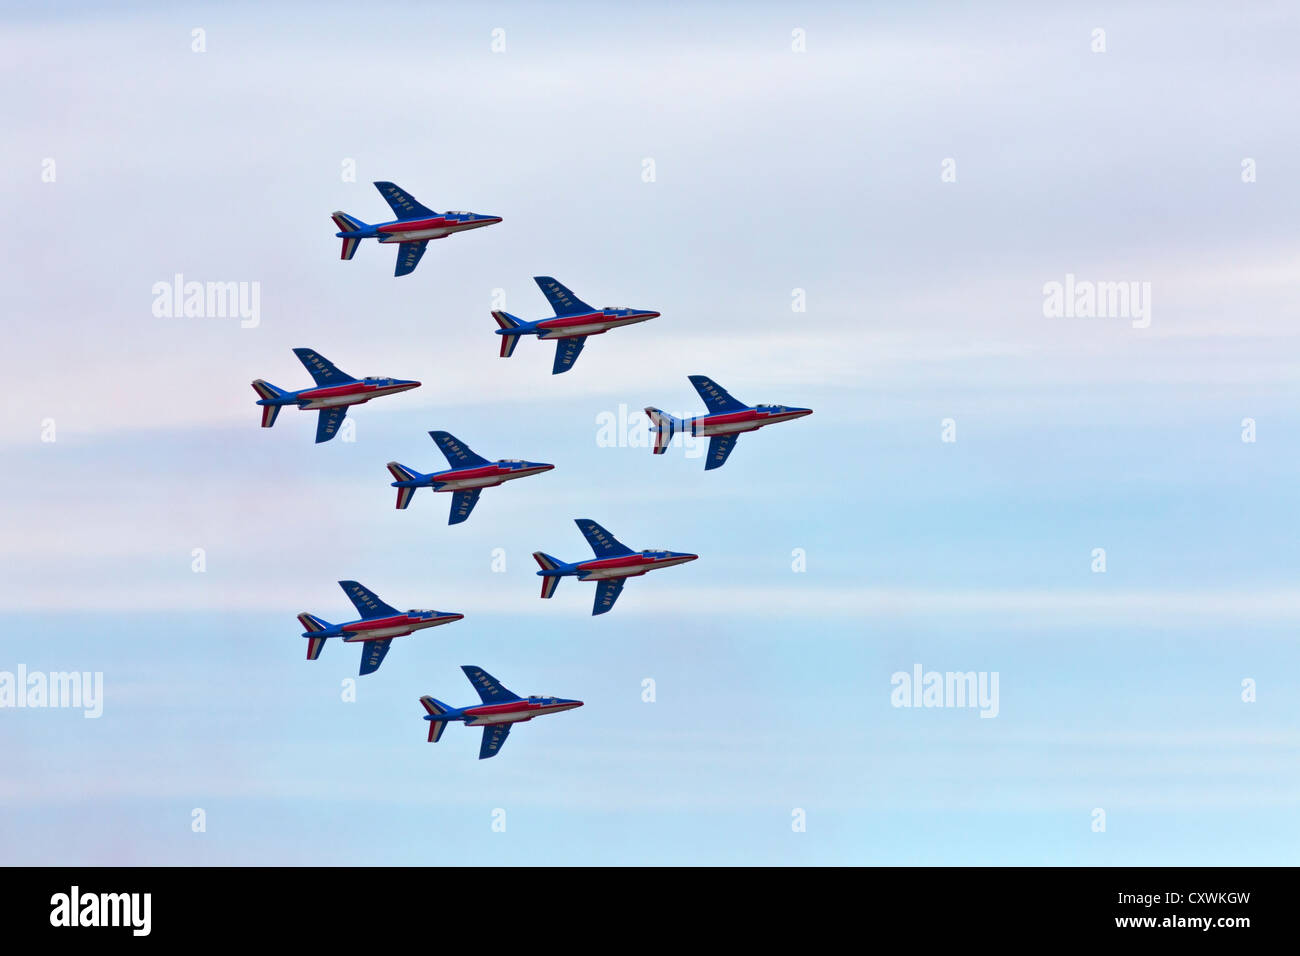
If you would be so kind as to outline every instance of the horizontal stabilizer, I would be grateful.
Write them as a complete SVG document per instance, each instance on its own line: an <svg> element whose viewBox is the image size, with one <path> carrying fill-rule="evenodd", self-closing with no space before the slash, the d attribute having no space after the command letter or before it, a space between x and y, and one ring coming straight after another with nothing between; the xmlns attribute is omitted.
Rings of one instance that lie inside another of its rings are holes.
<svg viewBox="0 0 1300 956"><path fill-rule="evenodd" d="M518 329L525 325L522 321L501 310L495 310L491 313L501 329L506 331L501 336L500 358L510 358L520 339L522 333L512 331Z"/></svg>
<svg viewBox="0 0 1300 956"><path fill-rule="evenodd" d="M654 454L664 454L676 430L684 424L672 416L654 407L648 407L643 409L653 424L655 432L655 440L652 450Z"/></svg>
<svg viewBox="0 0 1300 956"><path fill-rule="evenodd" d="M553 596L562 576L558 575L544 575L542 579L540 598L547 599ZM559 568L562 562L540 551L532 554L543 571L550 571Z"/></svg>
<svg viewBox="0 0 1300 956"><path fill-rule="evenodd" d="M387 467L394 479L399 482L414 481L419 480L422 476L418 473L395 461L387 462ZM404 509L408 507L415 490L415 486L397 487L396 509Z"/></svg>
<svg viewBox="0 0 1300 956"><path fill-rule="evenodd" d="M258 379L251 383L259 397L259 403L262 408L262 427L269 428L273 426L281 408L291 400L290 394L263 380ZM282 399L287 400L281 403Z"/></svg>

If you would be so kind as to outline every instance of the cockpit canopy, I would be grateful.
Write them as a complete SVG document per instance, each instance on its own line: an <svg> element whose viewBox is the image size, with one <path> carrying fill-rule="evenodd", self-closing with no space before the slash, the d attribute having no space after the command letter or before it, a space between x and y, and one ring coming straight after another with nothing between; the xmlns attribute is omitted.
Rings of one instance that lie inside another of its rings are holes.
<svg viewBox="0 0 1300 956"><path fill-rule="evenodd" d="M557 702L558 698L551 696L531 696L527 699L531 702L542 704L552 704Z"/></svg>
<svg viewBox="0 0 1300 956"><path fill-rule="evenodd" d="M367 376L367 380L379 384L392 384L394 380L390 377L382 376Z"/></svg>
<svg viewBox="0 0 1300 956"><path fill-rule="evenodd" d="M416 615L435 615L438 613L431 609L415 609L408 613Z"/></svg>
<svg viewBox="0 0 1300 956"><path fill-rule="evenodd" d="M761 410L776 412L782 412L787 410L785 406L774 405L770 404L760 404L755 407Z"/></svg>

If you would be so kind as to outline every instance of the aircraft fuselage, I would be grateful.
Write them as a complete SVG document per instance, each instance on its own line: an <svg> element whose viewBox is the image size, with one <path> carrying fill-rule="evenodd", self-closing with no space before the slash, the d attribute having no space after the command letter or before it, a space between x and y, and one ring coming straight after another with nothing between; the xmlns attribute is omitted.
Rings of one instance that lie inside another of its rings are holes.
<svg viewBox="0 0 1300 956"><path fill-rule="evenodd" d="M523 699L503 703L464 708L459 714L467 725L474 726L478 725L523 722L547 714L560 712L582 706L582 702L556 699L552 702Z"/></svg>
<svg viewBox="0 0 1300 956"><path fill-rule="evenodd" d="M657 556L641 553L579 562L576 566L576 572L579 579L585 581L636 576L644 574L651 570L683 564L696 559L697 555L670 553L663 556Z"/></svg>
<svg viewBox="0 0 1300 956"><path fill-rule="evenodd" d="M393 382L389 384L380 384L363 380L331 386L311 388L294 393L293 399L304 410L313 410L366 403L375 398L408 390L419 386L420 382Z"/></svg>
<svg viewBox="0 0 1300 956"><path fill-rule="evenodd" d="M646 321L659 316L659 312L616 309L605 309L579 315L558 317L539 321L533 324L539 339L551 339L588 336L603 333L611 329Z"/></svg>
<svg viewBox="0 0 1300 956"><path fill-rule="evenodd" d="M555 466L547 464L525 464L517 465L505 462L496 462L486 465L460 469L453 469L429 475L430 485L435 491L447 492L495 486L511 480L551 470Z"/></svg>
<svg viewBox="0 0 1300 956"><path fill-rule="evenodd" d="M807 409L789 409L771 412L756 408L751 408L741 411L717 413L689 418L684 422L692 435L703 437L753 431L770 424L796 419L812 413Z"/></svg>
<svg viewBox="0 0 1300 956"><path fill-rule="evenodd" d="M381 243L396 243L437 239L454 233L487 226L501 221L500 217L492 217L472 219L462 218L454 214L444 214L429 218L396 221L375 226L372 235ZM357 233L338 233L339 236L357 236Z"/></svg>
<svg viewBox="0 0 1300 956"><path fill-rule="evenodd" d="M392 637L408 635L418 630L450 623L462 619L463 614L439 614L435 612L409 612L398 615L350 622L339 626L344 642L362 642L387 639Z"/></svg>

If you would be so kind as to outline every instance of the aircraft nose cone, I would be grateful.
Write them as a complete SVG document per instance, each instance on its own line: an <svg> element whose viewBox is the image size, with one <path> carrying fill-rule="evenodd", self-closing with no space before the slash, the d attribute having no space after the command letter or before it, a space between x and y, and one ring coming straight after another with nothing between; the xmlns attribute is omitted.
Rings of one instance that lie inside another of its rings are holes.
<svg viewBox="0 0 1300 956"><path fill-rule="evenodd" d="M649 318L661 317L661 313L654 311L650 311L646 313Z"/></svg>
<svg viewBox="0 0 1300 956"><path fill-rule="evenodd" d="M698 559L699 556L697 554L689 553L678 553L677 557L686 559L688 561L692 561Z"/></svg>

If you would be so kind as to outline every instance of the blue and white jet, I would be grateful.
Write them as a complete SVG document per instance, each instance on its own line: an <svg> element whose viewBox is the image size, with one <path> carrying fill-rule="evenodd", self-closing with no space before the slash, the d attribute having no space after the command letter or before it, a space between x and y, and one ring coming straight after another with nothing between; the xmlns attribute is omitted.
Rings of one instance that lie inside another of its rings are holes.
<svg viewBox="0 0 1300 956"><path fill-rule="evenodd" d="M502 337L500 358L511 357L521 335L535 335L541 340L556 340L557 347L553 367L553 374L559 374L571 368L582 350L588 336L604 333L611 329L642 322L658 317L660 312L626 307L606 307L595 309L579 299L552 277L540 276L533 278L554 309L556 317L529 322L499 310L491 312L499 327L495 332Z"/></svg>
<svg viewBox="0 0 1300 956"><path fill-rule="evenodd" d="M452 492L449 525L465 521L474 507L483 488L498 485L508 481L552 470L553 464L512 459L490 462L475 453L448 432L435 430L428 433L447 459L450 469L425 475L392 460L386 465L395 480L390 485L397 489L396 509L407 509L416 488L429 487L435 492Z"/></svg>
<svg viewBox="0 0 1300 956"><path fill-rule="evenodd" d="M346 643L363 643L359 675L366 675L378 669L388 651L393 638L408 635L418 630L444 625L463 619L464 614L431 610L399 611L384 602L356 581L345 580L338 582L361 615L359 619L341 624L332 624L307 612L300 613L297 617L306 630L301 636L308 639L307 660L317 660L327 639L338 636Z"/></svg>
<svg viewBox="0 0 1300 956"><path fill-rule="evenodd" d="M698 558L696 554L658 549L634 551L622 544L600 525L590 519L574 519L596 555L594 559L569 564L539 551L532 554L541 569L536 573L543 578L540 597L544 599L552 597L562 576L574 576L581 581L594 581L597 585L592 615L600 615L612 609L628 577L643 575L652 570L683 564Z"/></svg>
<svg viewBox="0 0 1300 956"><path fill-rule="evenodd" d="M438 742L449 722L460 721L469 726L482 726L484 731L481 742L479 759L486 759L496 755L504 743L513 724L583 706L583 701L554 697L540 696L520 697L503 687L495 678L477 666L462 666L462 670L476 689L482 701L481 705L453 708L427 695L419 699L426 712L425 720L430 722L427 740L431 743Z"/></svg>
<svg viewBox="0 0 1300 956"><path fill-rule="evenodd" d="M422 385L419 381L380 377L355 378L341 371L331 362L312 349L294 348L294 352L316 382L315 387L288 392L260 379L250 383L260 397L256 404L262 408L262 428L273 427L281 407L294 404L303 411L320 410L315 443L327 442L335 436L350 406L367 402L374 398L413 389Z"/></svg>
<svg viewBox="0 0 1300 956"><path fill-rule="evenodd" d="M780 405L766 405L748 406L732 397L727 391L706 376L692 375L687 377L709 410L705 415L682 419L670 415L657 408L649 407L643 409L655 426L656 439L653 448L653 454L663 454L675 432L710 438L704 470L712 470L722 466L735 446L740 433L757 430L768 425L811 415L813 409Z"/></svg>
<svg viewBox="0 0 1300 956"><path fill-rule="evenodd" d="M502 221L501 217L460 211L438 213L421 204L410 195L392 182L376 181L375 185L398 218L390 222L371 225L338 210L331 215L339 230L335 235L343 240L341 259L351 260L362 238L376 238L380 244L400 243L394 275L403 276L413 272L425 251L428 242L459 232L485 227Z"/></svg>

